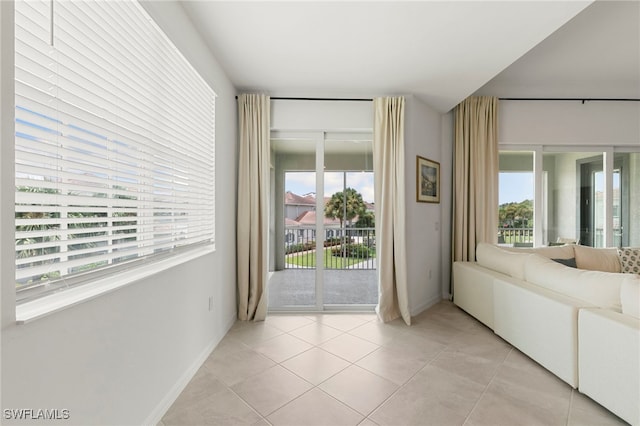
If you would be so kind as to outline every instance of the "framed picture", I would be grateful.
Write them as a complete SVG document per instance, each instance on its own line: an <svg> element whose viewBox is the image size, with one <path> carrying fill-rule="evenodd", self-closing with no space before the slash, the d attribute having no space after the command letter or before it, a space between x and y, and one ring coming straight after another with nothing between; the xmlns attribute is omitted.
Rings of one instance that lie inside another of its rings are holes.
<svg viewBox="0 0 640 426"><path fill-rule="evenodd" d="M417 157L417 163L416 174L417 202L440 203L440 163L418 156Z"/></svg>

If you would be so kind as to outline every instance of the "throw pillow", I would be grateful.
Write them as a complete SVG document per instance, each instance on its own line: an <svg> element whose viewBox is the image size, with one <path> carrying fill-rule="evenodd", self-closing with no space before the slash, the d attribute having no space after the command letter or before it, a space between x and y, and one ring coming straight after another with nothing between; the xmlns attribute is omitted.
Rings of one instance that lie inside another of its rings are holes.
<svg viewBox="0 0 640 426"><path fill-rule="evenodd" d="M616 248L595 248L579 245L573 245L577 267L580 269L607 272L619 273L621 270L617 250Z"/></svg>
<svg viewBox="0 0 640 426"><path fill-rule="evenodd" d="M569 259L550 259L552 260L559 263L564 265L568 267L577 268L576 262L575 258L571 258Z"/></svg>
<svg viewBox="0 0 640 426"><path fill-rule="evenodd" d="M621 272L625 273L640 274L640 248L622 248L618 250L618 256L620 261L621 267Z"/></svg>

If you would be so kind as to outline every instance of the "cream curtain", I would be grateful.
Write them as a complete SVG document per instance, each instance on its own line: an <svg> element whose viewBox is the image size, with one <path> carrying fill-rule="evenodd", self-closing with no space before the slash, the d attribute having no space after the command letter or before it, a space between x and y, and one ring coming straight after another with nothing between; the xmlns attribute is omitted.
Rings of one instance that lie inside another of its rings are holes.
<svg viewBox="0 0 640 426"><path fill-rule="evenodd" d="M494 97L470 97L459 104L455 110L454 176L453 189L454 194L453 213L452 253L454 261L475 261L475 246L480 242L496 243L498 222L498 179L499 167L498 163L497 118L498 99Z"/></svg>
<svg viewBox="0 0 640 426"><path fill-rule="evenodd" d="M390 321L401 316L409 326L411 321L408 302L406 256L405 205L404 107L405 101L403 97L391 98L374 98L374 128L373 143L375 198L376 236L379 283L379 303L375 310L382 321Z"/></svg>
<svg viewBox="0 0 640 426"><path fill-rule="evenodd" d="M238 95L239 149L237 235L237 260L238 316L239 320L265 320L267 307L268 250L268 212L270 152L269 146L270 128L270 99L267 95L249 94Z"/></svg>

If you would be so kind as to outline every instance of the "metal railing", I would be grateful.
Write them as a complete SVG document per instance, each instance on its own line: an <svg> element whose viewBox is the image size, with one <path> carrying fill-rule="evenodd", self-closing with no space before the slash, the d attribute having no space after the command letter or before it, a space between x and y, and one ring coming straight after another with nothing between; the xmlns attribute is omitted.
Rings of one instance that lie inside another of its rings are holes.
<svg viewBox="0 0 640 426"><path fill-rule="evenodd" d="M523 228L498 228L498 244L510 244L515 246L520 245L532 245L534 237L534 231L532 227L526 227L528 228L521 227Z"/></svg>
<svg viewBox="0 0 640 426"><path fill-rule="evenodd" d="M324 252L322 257L324 269L351 270L376 269L376 249L375 228L367 228L342 227L344 228L326 228L323 242ZM316 267L317 258L316 247L317 234L314 226L285 226L285 269L312 269Z"/></svg>

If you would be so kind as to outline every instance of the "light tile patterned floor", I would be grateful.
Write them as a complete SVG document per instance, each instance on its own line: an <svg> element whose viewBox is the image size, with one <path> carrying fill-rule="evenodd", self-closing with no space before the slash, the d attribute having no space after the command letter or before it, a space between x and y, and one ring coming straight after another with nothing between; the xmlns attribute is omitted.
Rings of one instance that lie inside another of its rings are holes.
<svg viewBox="0 0 640 426"><path fill-rule="evenodd" d="M619 425L625 423L599 405L570 387L497 336L491 331L449 302L443 301L414 319L411 328L398 321L382 324L371 314L343 314L271 316L263 323L237 322L214 351L164 417L160 426L183 425L367 425Z"/></svg>

